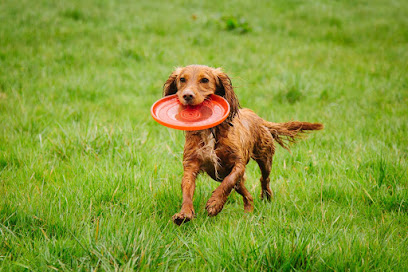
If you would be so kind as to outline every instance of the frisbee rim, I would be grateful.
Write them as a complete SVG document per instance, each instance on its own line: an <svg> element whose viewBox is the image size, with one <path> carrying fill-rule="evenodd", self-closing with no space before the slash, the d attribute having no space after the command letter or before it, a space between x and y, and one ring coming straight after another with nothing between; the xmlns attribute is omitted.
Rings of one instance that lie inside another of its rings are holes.
<svg viewBox="0 0 408 272"><path fill-rule="evenodd" d="M225 111L220 119L208 124L196 126L194 126L194 122L191 122L192 126L184 125L180 125L168 123L160 119L157 115L155 110L158 106L167 101L170 101L176 98L179 104L182 105L178 100L177 94L172 95L166 96L156 101L151 107L151 115L155 121L164 126L171 128L180 130L191 131L202 130L214 127L220 124L227 119L230 112L230 106L226 99L218 95L212 94L211 93L209 101L217 101L218 103Z"/></svg>

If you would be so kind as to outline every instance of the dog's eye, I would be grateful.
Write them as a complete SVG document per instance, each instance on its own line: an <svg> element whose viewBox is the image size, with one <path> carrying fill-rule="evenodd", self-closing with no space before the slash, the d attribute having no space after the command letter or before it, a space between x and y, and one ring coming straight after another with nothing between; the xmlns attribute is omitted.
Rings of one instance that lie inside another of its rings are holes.
<svg viewBox="0 0 408 272"><path fill-rule="evenodd" d="M207 78L203 78L199 81L202 83L208 83L209 81Z"/></svg>
<svg viewBox="0 0 408 272"><path fill-rule="evenodd" d="M183 77L181 77L180 80L180 82L186 82L186 79Z"/></svg>

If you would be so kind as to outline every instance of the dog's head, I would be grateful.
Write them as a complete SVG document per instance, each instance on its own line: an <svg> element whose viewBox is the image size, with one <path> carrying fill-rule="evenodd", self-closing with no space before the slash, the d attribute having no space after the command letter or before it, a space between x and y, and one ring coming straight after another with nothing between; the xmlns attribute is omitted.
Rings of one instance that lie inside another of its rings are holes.
<svg viewBox="0 0 408 272"><path fill-rule="evenodd" d="M201 103L212 94L215 94L224 97L228 102L230 106L230 114L227 120L231 120L238 112L239 108L239 103L232 86L230 78L219 68L215 69L207 66L199 65L192 65L178 68L169 76L163 87L163 96L177 94L179 101L184 105L197 105Z"/></svg>

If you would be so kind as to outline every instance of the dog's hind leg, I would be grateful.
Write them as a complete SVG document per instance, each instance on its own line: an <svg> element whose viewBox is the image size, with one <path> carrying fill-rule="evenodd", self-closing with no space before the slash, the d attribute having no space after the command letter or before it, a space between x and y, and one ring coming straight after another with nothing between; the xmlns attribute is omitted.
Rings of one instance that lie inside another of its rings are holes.
<svg viewBox="0 0 408 272"><path fill-rule="evenodd" d="M224 205L226 202L228 197L232 190L244 176L245 172L245 164L239 162L235 164L235 165L229 175L225 177L219 186L214 191L211 196L206 205L207 212L209 216L214 216L218 214L222 210Z"/></svg>
<svg viewBox="0 0 408 272"><path fill-rule="evenodd" d="M269 186L270 180L269 176L271 171L272 164L273 158L275 151L274 139L269 131L266 127L262 127L260 133L260 137L255 146L254 153L252 158L257 162L261 171L261 175L262 175L260 179L262 191L261 192L261 198L264 199L271 200L273 197L273 193Z"/></svg>
<svg viewBox="0 0 408 272"><path fill-rule="evenodd" d="M260 168L262 176L260 179L262 191L261 192L261 198L264 199L271 200L273 197L273 193L269 185L270 181L270 177L269 176L271 171L273 154L269 153L265 158L256 160Z"/></svg>
<svg viewBox="0 0 408 272"><path fill-rule="evenodd" d="M246 175L245 173L241 180L234 188L243 198L244 206L244 210L247 212L252 212L254 208L253 205L253 199L249 192L245 186L244 184L246 180Z"/></svg>

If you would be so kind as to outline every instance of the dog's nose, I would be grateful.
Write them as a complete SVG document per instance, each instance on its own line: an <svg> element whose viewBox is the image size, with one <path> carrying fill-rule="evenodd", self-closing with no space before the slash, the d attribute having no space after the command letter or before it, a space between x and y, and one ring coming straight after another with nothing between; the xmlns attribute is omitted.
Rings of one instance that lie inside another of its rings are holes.
<svg viewBox="0 0 408 272"><path fill-rule="evenodd" d="M194 93L192 91L188 90L187 90L183 92L183 99L187 102L189 102L193 100L194 98Z"/></svg>

